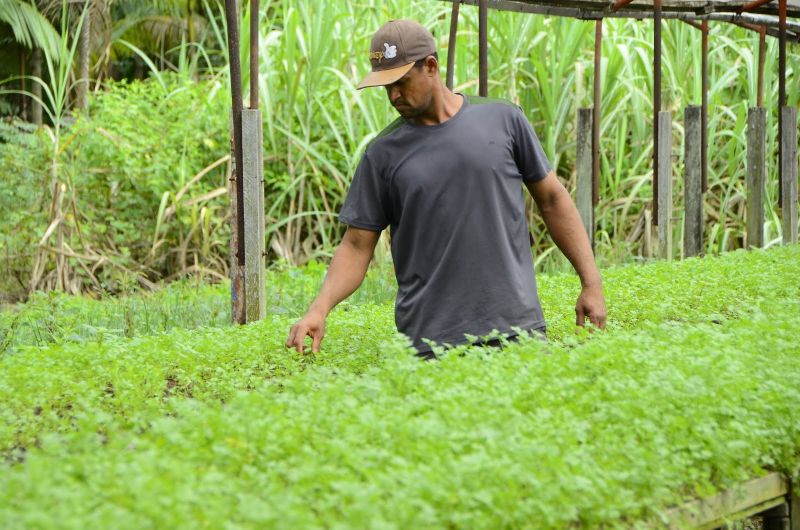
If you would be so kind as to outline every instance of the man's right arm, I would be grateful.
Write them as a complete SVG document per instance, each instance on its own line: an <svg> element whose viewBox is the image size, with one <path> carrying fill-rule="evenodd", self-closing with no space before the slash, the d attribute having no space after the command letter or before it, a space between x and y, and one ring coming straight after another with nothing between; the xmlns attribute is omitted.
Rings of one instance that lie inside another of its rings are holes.
<svg viewBox="0 0 800 530"><path fill-rule="evenodd" d="M361 284L365 276L376 245L381 233L349 226L344 235L342 241L335 252L321 289L318 295L309 307L304 317L292 326L286 344L287 349L293 347L302 354L306 335L312 337L312 352L318 352L325 333L325 320L332 309L340 302L352 294Z"/></svg>

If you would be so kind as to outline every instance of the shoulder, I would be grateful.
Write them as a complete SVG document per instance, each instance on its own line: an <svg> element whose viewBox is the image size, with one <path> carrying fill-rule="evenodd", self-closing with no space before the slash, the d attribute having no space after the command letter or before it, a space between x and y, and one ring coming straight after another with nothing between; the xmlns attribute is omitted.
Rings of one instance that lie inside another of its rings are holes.
<svg viewBox="0 0 800 530"><path fill-rule="evenodd" d="M507 115L517 115L522 113L522 109L517 105L505 99L475 96L470 95L466 96L470 107L472 107L476 109L487 110Z"/></svg>
<svg viewBox="0 0 800 530"><path fill-rule="evenodd" d="M393 134L399 131L405 123L405 120L401 117L399 117L391 123L375 136L367 145L366 150L369 151L371 147L379 143L383 140L390 138Z"/></svg>

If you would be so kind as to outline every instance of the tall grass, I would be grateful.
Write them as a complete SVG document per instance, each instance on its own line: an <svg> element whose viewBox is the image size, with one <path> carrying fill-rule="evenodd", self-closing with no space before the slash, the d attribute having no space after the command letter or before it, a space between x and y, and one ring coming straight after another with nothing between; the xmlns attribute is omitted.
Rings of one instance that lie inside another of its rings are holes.
<svg viewBox="0 0 800 530"><path fill-rule="evenodd" d="M259 91L263 118L268 261L295 265L330 257L345 227L336 220L357 164L368 142L396 116L382 89L355 90L356 83L368 70L367 54L372 33L389 18L414 18L432 30L443 66L447 62L450 3L431 0L338 0L334 2L264 0L259 16L260 40ZM596 212L598 261L603 265L644 257L645 210L652 200L652 96L653 86L652 21L607 20L602 52L601 199ZM578 108L592 105L594 22L494 11L489 14L490 96L509 99L524 108L559 176L572 192L575 186L575 123ZM706 197L705 251L712 253L743 247L745 231L744 191L746 114L756 99L758 35L728 24L712 23L710 32L709 191ZM206 278L226 277L228 196L223 184L209 190L196 184L202 174L229 154L227 134L210 142L206 166L187 167L183 156L175 160L181 175L176 181L162 166L152 168L158 181L172 183L154 193L151 218L144 220L145 244L152 251L129 268L133 276L151 270L151 280L189 275ZM675 208L672 214L673 242L682 240L683 108L700 102L700 31L678 21L663 22L663 106L673 114L673 169ZM71 245L69 251L53 254L43 246L31 279L31 290L41 287L76 290L109 288L94 267L119 267L101 245L83 241L80 230L65 231L63 209L56 200L48 222L62 218L53 230L39 229L61 249L61 238ZM205 83L209 95L228 89L228 61L222 0L202 0L208 28L198 43L183 41L176 50L175 72L180 81ZM766 242L774 245L781 237L777 197L777 45L770 38L765 73L769 158L766 200ZM478 65L477 8L462 7L454 69L456 91L477 94ZM561 270L568 264L554 248L534 204L529 200L528 209L538 269ZM800 55L789 49L789 103L796 106L800 97L796 73L800 70ZM168 100L187 87L164 91L167 75L150 62L153 79L149 88ZM239 19L242 30L241 65L248 65L249 12L244 8ZM87 268L81 257L91 256L90 283L68 282ZM178 234L167 230L168 220L179 217L188 219ZM227 114L227 98L210 98L219 117ZM377 249L379 262L389 255L389 237L385 234ZM185 119L198 123L211 114L197 115L193 106ZM106 167L110 181L126 167ZM75 205L77 211L94 212L96 204ZM58 167L59 152L56 148L51 167ZM249 87L249 74L244 67L243 85ZM143 50L118 42L141 56Z"/></svg>
<svg viewBox="0 0 800 530"><path fill-rule="evenodd" d="M342 228L334 221L352 173L367 142L395 117L381 89L354 91L355 82L368 70L366 54L372 32L389 18L414 18L433 30L442 64L446 64L450 4L418 0L355 0L336 2L301 1L272 3L262 18L261 79L267 168L269 248L278 256L295 263L329 254ZM598 256L603 263L627 260L643 255L642 227L644 210L652 198L652 21L610 20L605 24L602 65L601 202L597 211ZM575 119L578 107L591 105L594 22L491 11L489 37L490 95L510 99L522 107L538 132L546 153L570 189L574 189ZM744 236L744 184L746 111L756 100L758 34L720 23L710 25L709 192L706 199L706 250L711 253L742 247ZM663 78L664 108L673 112L673 174L676 204L673 214L674 239L682 238L683 108L700 102L700 31L678 21L665 21L663 28ZM773 38L768 45L765 81L770 158L767 197L767 242L780 238L780 227L774 206L776 199L776 150L777 48ZM465 6L461 11L454 75L456 90L477 93L477 9ZM565 263L553 249L533 204L529 211L540 269L560 269ZM789 80L800 66L797 54L789 53ZM791 104L797 105L799 90L789 90Z"/></svg>

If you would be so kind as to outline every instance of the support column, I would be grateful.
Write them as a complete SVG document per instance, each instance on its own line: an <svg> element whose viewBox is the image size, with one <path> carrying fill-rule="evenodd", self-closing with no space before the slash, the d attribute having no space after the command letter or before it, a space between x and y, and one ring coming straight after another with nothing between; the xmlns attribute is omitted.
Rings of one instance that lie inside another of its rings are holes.
<svg viewBox="0 0 800 530"><path fill-rule="evenodd" d="M577 172L576 187L576 203L585 229L592 247L594 250L594 214L592 168L592 132L593 108L580 108L578 112L577 141L576 168Z"/></svg>
<svg viewBox="0 0 800 530"><path fill-rule="evenodd" d="M764 248L764 202L766 171L766 108L750 108L748 112L747 145L746 196L746 248Z"/></svg>
<svg viewBox="0 0 800 530"><path fill-rule="evenodd" d="M672 195L671 152L672 145L671 126L671 112L662 110L659 114L658 128L659 132L659 158L658 162L659 178L657 194L658 210L658 228L659 254L662 259L672 260L672 234L671 219L673 206Z"/></svg>
<svg viewBox="0 0 800 530"><path fill-rule="evenodd" d="M603 19L596 20L593 83L592 147L592 203L595 208L599 203L600 157L600 121L601 99L601 63L603 28Z"/></svg>
<svg viewBox="0 0 800 530"><path fill-rule="evenodd" d="M448 49L446 80L446 86L452 91L454 84L454 69L456 46L457 33L459 12L461 0L453 0L453 4L451 13L450 26Z"/></svg>
<svg viewBox="0 0 800 530"><path fill-rule="evenodd" d="M763 520L763 530L790 530L789 523L789 506L787 503L783 503L768 510L762 514Z"/></svg>
<svg viewBox="0 0 800 530"><path fill-rule="evenodd" d="M797 131L797 108L785 106L781 109L781 180L780 184L782 193L781 201L783 242L787 244L798 243L798 154Z"/></svg>
<svg viewBox="0 0 800 530"><path fill-rule="evenodd" d="M702 141L701 148L702 149L701 156L702 187L703 193L707 192L708 186L708 108L708 20L702 21L702 63L701 67L702 71L702 118L701 137Z"/></svg>
<svg viewBox="0 0 800 530"><path fill-rule="evenodd" d="M245 224L245 255L244 280L246 322L251 322L262 319L266 313L265 286L264 231L265 218L264 211L263 168L262 122L260 110L247 109L242 112L243 141L244 216Z"/></svg>
<svg viewBox="0 0 800 530"><path fill-rule="evenodd" d="M242 287L242 277L245 264L244 242L245 238L243 209L244 199L244 189L242 177L242 112L243 108L239 37L239 24L238 6L236 0L225 0L225 13L227 25L227 37L230 61L230 73L232 108L232 126L231 130L233 179L235 179L231 190L236 194L231 196L232 218L232 242L231 248L232 254L231 280L232 296L232 320L236 323L242 324L246 323L245 304L245 293Z"/></svg>
<svg viewBox="0 0 800 530"><path fill-rule="evenodd" d="M658 134L658 128L659 114L661 110L661 58L662 40L661 36L662 32L662 0L654 0L654 81L653 85L654 89L653 100L653 148L654 152L653 167L653 177L652 188L654 197L653 206L653 221L657 224L659 219L657 195L659 175L658 166L659 157L658 152L659 147ZM698 137L698 146L700 140Z"/></svg>
<svg viewBox="0 0 800 530"><path fill-rule="evenodd" d="M783 147L784 143L782 137L784 129L782 108L786 105L786 41L787 19L787 0L779 0L779 73L778 77L779 83L778 118L779 116L778 149L778 156L779 160L778 169L779 206L783 206L783 172L785 155L783 151Z"/></svg>
<svg viewBox="0 0 800 530"><path fill-rule="evenodd" d="M480 0L479 3L479 95L482 97L488 97L488 0Z"/></svg>
<svg viewBox="0 0 800 530"><path fill-rule="evenodd" d="M701 158L701 106L688 106L685 110L685 137L684 141L685 155L685 181L684 188L685 200L684 239L683 243L684 257L698 256L703 254L703 210L702 177L700 168Z"/></svg>

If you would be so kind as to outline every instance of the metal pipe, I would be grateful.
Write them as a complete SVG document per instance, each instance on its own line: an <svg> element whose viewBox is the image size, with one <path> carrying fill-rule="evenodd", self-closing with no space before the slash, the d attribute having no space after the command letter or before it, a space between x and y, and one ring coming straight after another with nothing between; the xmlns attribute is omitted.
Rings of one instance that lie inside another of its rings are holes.
<svg viewBox="0 0 800 530"><path fill-rule="evenodd" d="M766 55L766 28L762 27L760 32L759 43L758 81L757 92L757 107L763 107L763 98L764 70Z"/></svg>
<svg viewBox="0 0 800 530"><path fill-rule="evenodd" d="M612 11L617 11L631 3L634 0L619 0L614 3L612 7Z"/></svg>
<svg viewBox="0 0 800 530"><path fill-rule="evenodd" d="M756 0L747 4L746 4L739 9L737 13L742 13L746 11L750 11L756 9L761 6L774 0Z"/></svg>
<svg viewBox="0 0 800 530"><path fill-rule="evenodd" d="M778 187L779 193L778 202L779 208L782 204L783 194L783 162L784 154L782 146L783 132L783 114L782 109L786 104L786 60L787 0L779 0L779 76L778 129Z"/></svg>
<svg viewBox="0 0 800 530"><path fill-rule="evenodd" d="M259 79L258 75L259 57L259 0L250 0L250 105L249 109L258 109L259 105L259 90L258 83Z"/></svg>
<svg viewBox="0 0 800 530"><path fill-rule="evenodd" d="M653 99L654 103L653 114L653 177L652 188L654 196L653 205L653 224L658 225L658 201L656 197L656 190L658 190L658 157L659 153L658 144L659 137L658 128L659 113L661 109L661 58L662 48L661 44L662 0L654 0L654 95Z"/></svg>
<svg viewBox="0 0 800 530"><path fill-rule="evenodd" d="M449 39L448 46L447 70L446 75L446 86L451 90L453 90L454 78L454 68L458 22L459 13L461 0L453 0L453 4L451 13Z"/></svg>
<svg viewBox="0 0 800 530"><path fill-rule="evenodd" d="M225 0L225 11L227 27L231 85L232 113L233 129L232 136L234 147L236 188L237 194L237 221L237 261L240 266L244 267L244 213L243 209L244 201L243 193L242 130L242 92L241 69L239 47L238 9L236 0Z"/></svg>
<svg viewBox="0 0 800 530"><path fill-rule="evenodd" d="M592 144L592 204L596 207L599 202L600 158L600 133L601 81L601 69L603 26L603 19L597 19L595 25L594 77L593 90Z"/></svg>
<svg viewBox="0 0 800 530"><path fill-rule="evenodd" d="M776 38L779 38L779 31L774 28L761 25L739 22L728 22L732 24L759 34L764 30L766 35ZM787 42L800 42L800 38L797 34L791 33L787 31Z"/></svg>
<svg viewBox="0 0 800 530"><path fill-rule="evenodd" d="M479 95L483 97L488 96L488 0L480 0L479 7Z"/></svg>
<svg viewBox="0 0 800 530"><path fill-rule="evenodd" d="M573 7L554 7L537 3L523 3L518 0L492 0L491 8L496 10L538 14L552 16L570 17L582 20L595 20L599 18L626 18L642 20L655 18L653 10L627 10L620 12L603 9L589 9ZM739 14L735 12L723 11L712 11L724 7L727 2L707 6L712 12L699 13L692 11L662 11L662 19L697 20L704 20L728 22L744 22L778 28L778 17L763 14L745 13ZM787 22L787 30L800 32L800 22L796 22L790 18ZM788 16L793 17L800 17L800 8L789 7ZM481 0L460 0L464 5L477 5Z"/></svg>
<svg viewBox="0 0 800 530"><path fill-rule="evenodd" d="M702 91L701 114L701 185L702 194L708 191L708 127L707 123L708 119L708 21L703 21L702 26Z"/></svg>
<svg viewBox="0 0 800 530"><path fill-rule="evenodd" d="M685 23L695 28L695 29L702 30L702 24L689 20L681 20Z"/></svg>
<svg viewBox="0 0 800 530"><path fill-rule="evenodd" d="M780 0L779 5L779 86L779 107L783 107L787 104L786 95L786 42L787 20L787 0Z"/></svg>

